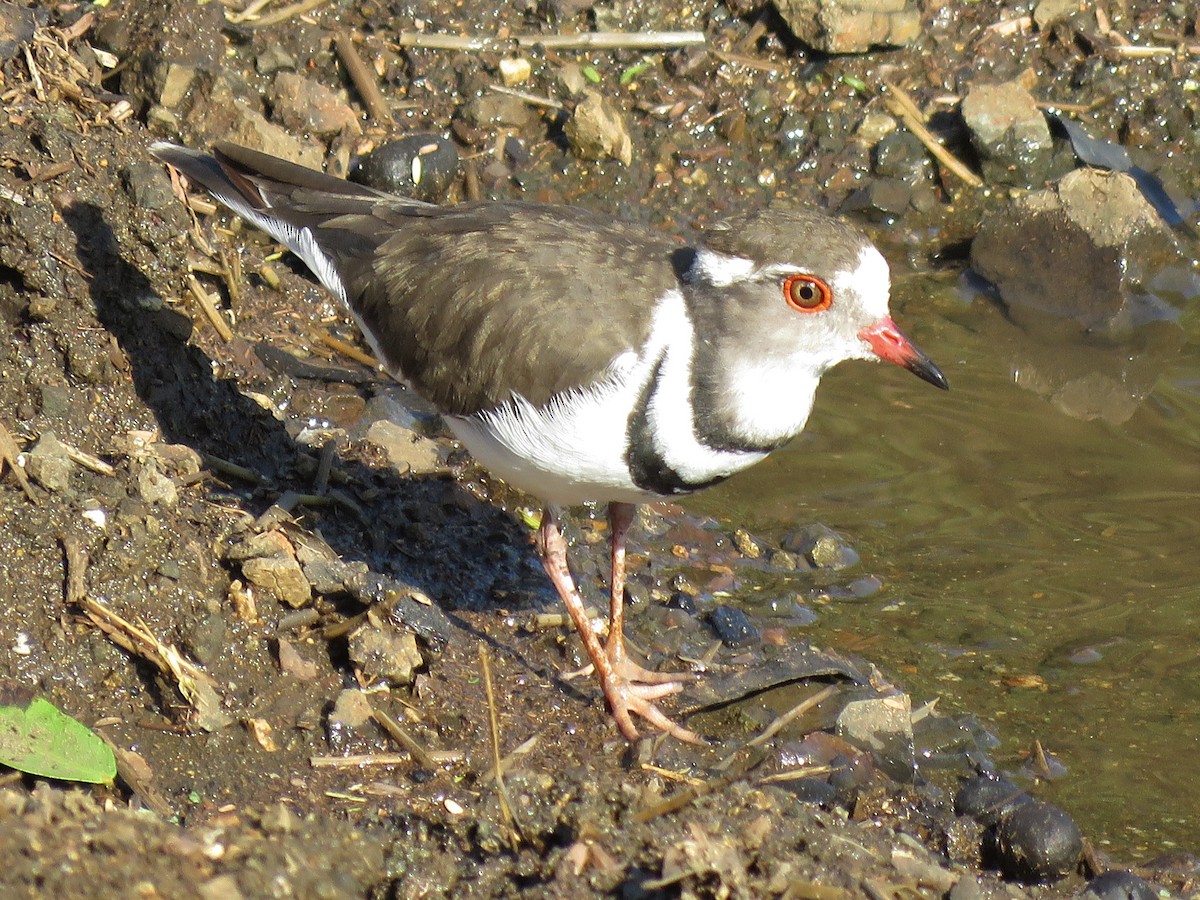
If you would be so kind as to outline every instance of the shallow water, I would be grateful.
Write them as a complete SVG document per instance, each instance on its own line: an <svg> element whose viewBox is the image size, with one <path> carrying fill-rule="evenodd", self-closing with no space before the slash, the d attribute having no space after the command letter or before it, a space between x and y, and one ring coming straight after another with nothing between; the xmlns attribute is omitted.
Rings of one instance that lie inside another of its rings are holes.
<svg viewBox="0 0 1200 900"><path fill-rule="evenodd" d="M1017 769L1035 738L1069 768L1066 776L1037 792L1070 810L1090 837L1127 855L1149 856L1176 847L1195 849L1194 813L1200 806L1200 710L1200 330L1195 321L1157 326L1123 338L1086 339L1072 327L1052 326L1039 335L1020 328L953 280L916 277L901 282L893 306L901 326L942 366L953 388L944 394L899 370L850 362L824 379L809 428L794 444L754 470L693 502L695 508L737 518L767 536L815 519L841 531L862 554L861 570L881 577L885 588L874 596L827 606L810 635L815 643L836 646L865 641L861 651L884 664L920 701L940 696L943 712L977 712L1004 741L995 758L1006 769ZM1109 416L1085 420L1064 411L1086 408Z"/></svg>

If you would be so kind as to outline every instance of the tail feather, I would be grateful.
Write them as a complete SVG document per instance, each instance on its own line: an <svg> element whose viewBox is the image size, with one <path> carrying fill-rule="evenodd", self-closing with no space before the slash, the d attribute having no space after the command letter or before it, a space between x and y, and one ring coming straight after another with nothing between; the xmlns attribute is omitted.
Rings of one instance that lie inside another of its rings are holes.
<svg viewBox="0 0 1200 900"><path fill-rule="evenodd" d="M340 271L343 261L374 250L378 238L363 226L370 223L372 210L381 203L395 203L397 199L371 188L346 181L259 152L229 144L218 144L211 154L164 142L152 145L150 153L208 191L217 200L282 243L303 260L327 289L346 302L347 296L345 280ZM412 200L414 207L427 206Z"/></svg>

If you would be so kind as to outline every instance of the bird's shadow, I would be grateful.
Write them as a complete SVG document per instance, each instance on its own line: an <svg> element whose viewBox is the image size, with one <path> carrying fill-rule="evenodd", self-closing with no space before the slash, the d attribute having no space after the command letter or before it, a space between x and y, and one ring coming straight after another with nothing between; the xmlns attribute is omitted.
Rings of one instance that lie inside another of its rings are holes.
<svg viewBox="0 0 1200 900"><path fill-rule="evenodd" d="M81 201L64 210L64 219L76 237L78 260L88 274L92 302L99 322L115 339L127 358L135 391L157 420L164 442L182 444L253 471L264 480L258 487L229 486L251 513L263 513L284 489L305 493L311 486L311 466L298 465L303 456L313 460L314 450L296 441L281 422L241 392L233 379L215 376L212 359L190 342L191 319L166 307L147 276L122 256L120 245L101 208ZM541 670L513 646L502 646L454 611L548 606L557 600L538 564L526 529L500 509L477 499L446 477L402 477L390 467L372 467L353 460L342 460L341 468L352 484L369 486L373 495L362 522L336 507L305 511L305 526L319 522L321 536L344 562L363 561L372 572L413 587L434 599L456 631L485 641L531 671Z"/></svg>

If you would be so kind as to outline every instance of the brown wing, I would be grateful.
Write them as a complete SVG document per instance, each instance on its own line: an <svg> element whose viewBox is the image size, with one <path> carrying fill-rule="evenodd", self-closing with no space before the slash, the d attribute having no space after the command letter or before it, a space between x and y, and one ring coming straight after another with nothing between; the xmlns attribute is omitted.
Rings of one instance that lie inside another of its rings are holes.
<svg viewBox="0 0 1200 900"><path fill-rule="evenodd" d="M637 225L617 222L571 207L518 203L474 203L440 208L354 184L244 148L220 144L212 157L183 148L155 145L155 154L210 190L218 198L296 249L296 238L307 228L324 258L305 260L316 271L327 261L348 302L389 366L446 413L463 415L495 407L517 393L538 404L556 393L588 384L618 355L645 342L653 300L678 284L671 259L679 246Z"/></svg>

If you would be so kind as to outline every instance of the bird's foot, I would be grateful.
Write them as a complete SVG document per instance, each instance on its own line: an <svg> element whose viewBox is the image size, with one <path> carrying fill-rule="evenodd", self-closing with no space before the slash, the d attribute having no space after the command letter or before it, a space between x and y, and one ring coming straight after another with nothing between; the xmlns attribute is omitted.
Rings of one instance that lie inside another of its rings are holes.
<svg viewBox="0 0 1200 900"><path fill-rule="evenodd" d="M654 672L624 658L614 666L600 673L598 680L620 731L631 742L637 740L638 732L633 723L632 715L639 716L656 728L686 743L703 744L704 740L690 730L678 724L666 715L655 705L654 701L682 690L684 682L696 680L697 676L691 673L670 673Z"/></svg>

